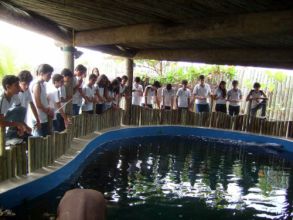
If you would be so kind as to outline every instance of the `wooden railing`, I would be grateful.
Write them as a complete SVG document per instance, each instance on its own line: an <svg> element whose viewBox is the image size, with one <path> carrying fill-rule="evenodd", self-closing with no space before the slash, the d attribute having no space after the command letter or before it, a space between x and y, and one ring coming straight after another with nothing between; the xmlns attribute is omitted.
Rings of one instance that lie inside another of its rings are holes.
<svg viewBox="0 0 293 220"><path fill-rule="evenodd" d="M66 150L70 148L73 138L84 136L93 132L115 127L120 126L123 113L123 111L119 109L117 110L111 109L100 115L83 114L72 117L72 123L64 132L54 132L53 134L46 137L30 137L27 144L26 143L5 147L4 136L4 128L1 129L1 138L4 140L1 142L0 169L0 181L14 177L25 175L36 170L49 165L53 163L56 159L65 154Z"/></svg>
<svg viewBox="0 0 293 220"><path fill-rule="evenodd" d="M130 110L126 112L120 109L112 109L107 111L100 115L96 115L84 114L72 117L72 123L63 133L56 132L46 137L30 137L27 144L22 144L5 148L4 143L4 130L0 129L0 180L3 180L28 174L53 163L56 159L65 154L66 150L71 147L72 139L84 136L96 131L118 127L122 124L138 126L149 125L177 125L196 126L241 131L274 136L278 136L286 138L293 138L293 121L268 121L264 119L252 117L245 115L241 115L233 117L226 114L213 112L209 113L197 113L186 111L170 110L163 111L156 109L148 109L136 106L132 106Z"/></svg>

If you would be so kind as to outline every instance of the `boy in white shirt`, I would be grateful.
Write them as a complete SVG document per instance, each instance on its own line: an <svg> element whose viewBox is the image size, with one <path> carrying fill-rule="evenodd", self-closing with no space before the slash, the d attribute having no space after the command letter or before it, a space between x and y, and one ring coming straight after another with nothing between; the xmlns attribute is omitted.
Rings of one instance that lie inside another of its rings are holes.
<svg viewBox="0 0 293 220"><path fill-rule="evenodd" d="M91 74L89 77L89 79L88 84L83 87L83 92L85 96L85 97L83 100L82 108L82 112L86 113L93 114L93 109L95 98L96 89L95 86L94 86L97 80L97 75L95 74Z"/></svg>
<svg viewBox="0 0 293 220"><path fill-rule="evenodd" d="M53 110L54 108L53 125L53 131L55 131L62 132L64 129L68 124L68 120L66 115L65 114L61 105L61 96L59 88L63 85L63 76L60 74L54 74L52 78L52 84L48 90L48 97L49 105Z"/></svg>
<svg viewBox="0 0 293 220"><path fill-rule="evenodd" d="M193 94L196 101L196 108L197 112L209 112L210 110L208 99L211 95L211 90L210 86L206 83L205 84L205 79L204 75L200 75L199 78L199 83L194 87Z"/></svg>
<svg viewBox="0 0 293 220"><path fill-rule="evenodd" d="M187 109L189 108L190 102L191 93L189 89L187 87L188 82L187 80L183 80L182 83L182 88L179 88L176 94L176 103L178 110Z"/></svg>
<svg viewBox="0 0 293 220"><path fill-rule="evenodd" d="M73 92L73 96L72 100L73 108L73 115L78 115L80 111L80 108L82 103L82 99L85 98L85 97L82 91L83 81L83 80L86 76L86 74L87 68L84 66L80 64L77 66L76 66L74 74L73 87L74 85Z"/></svg>
<svg viewBox="0 0 293 220"><path fill-rule="evenodd" d="M47 97L47 93L45 85L45 82L47 82L51 79L51 75L54 70L50 65L46 64L40 64L37 70L37 79L33 80L33 81L30 85L30 91L32 95L33 101L36 107L38 115L40 122L40 128L35 128L34 133L34 135L39 136L43 136L43 137L47 136L50 132L49 124L48 122L49 116L51 119L54 115L53 109L49 107L49 105Z"/></svg>
<svg viewBox="0 0 293 220"><path fill-rule="evenodd" d="M261 90L260 89L261 86L260 83L256 82L255 84L254 82L254 89L250 91L246 99L246 101L251 101L251 107L250 112L251 110L251 116L256 116L257 111L260 109L261 109L261 116L264 117L265 117L266 113L266 103L267 97L265 93Z"/></svg>
<svg viewBox="0 0 293 220"><path fill-rule="evenodd" d="M22 107L23 106L28 112L28 109L29 105L35 118L36 122L35 126L39 128L40 128L41 124L40 123L39 116L38 116L36 108L33 102L31 94L29 90L29 86L30 84L33 80L33 78L30 72L26 70L22 70L18 75L19 81L20 91L18 94L18 96ZM27 123L27 113L26 116L25 122Z"/></svg>
<svg viewBox="0 0 293 220"><path fill-rule="evenodd" d="M174 105L174 98L175 94L174 93L174 89L173 89L171 84L167 84L166 89L165 87L162 91L162 109L168 110L172 110Z"/></svg>
<svg viewBox="0 0 293 220"><path fill-rule="evenodd" d="M2 82L4 93L0 95L0 125L4 127L9 127L6 133L6 144L14 144L21 143L24 139L25 141L32 130L24 123L24 121L26 114L26 109L19 104L21 104L17 94L20 90L18 77L11 75L7 75L3 78Z"/></svg>
<svg viewBox="0 0 293 220"><path fill-rule="evenodd" d="M235 116L239 115L240 109L240 102L242 99L242 93L240 89L238 89L238 84L239 84L237 80L233 80L232 83L232 89L228 91L227 96L227 98L229 102L229 115L231 116Z"/></svg>
<svg viewBox="0 0 293 220"><path fill-rule="evenodd" d="M135 77L135 78L132 90L132 105L140 106L142 97L143 95L143 88L141 84L139 83L141 82L140 77Z"/></svg>

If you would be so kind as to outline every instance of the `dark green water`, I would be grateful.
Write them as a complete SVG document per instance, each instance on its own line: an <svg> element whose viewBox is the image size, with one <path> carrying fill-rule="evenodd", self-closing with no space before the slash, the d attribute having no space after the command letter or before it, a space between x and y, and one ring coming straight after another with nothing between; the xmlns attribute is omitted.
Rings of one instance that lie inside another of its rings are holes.
<svg viewBox="0 0 293 220"><path fill-rule="evenodd" d="M193 137L186 138L180 137L151 137L147 138L136 138L123 141L108 143L90 157L77 180L65 184L40 198L21 207L16 209L17 213L28 218L35 219L45 212L54 213L61 197L67 189L78 187L95 189L104 193L108 202L107 219L111 220L152 219L168 220L179 219L291 219L293 206L293 175L292 162L287 161L275 152L265 153L256 145L245 146L245 144L210 140Z"/></svg>

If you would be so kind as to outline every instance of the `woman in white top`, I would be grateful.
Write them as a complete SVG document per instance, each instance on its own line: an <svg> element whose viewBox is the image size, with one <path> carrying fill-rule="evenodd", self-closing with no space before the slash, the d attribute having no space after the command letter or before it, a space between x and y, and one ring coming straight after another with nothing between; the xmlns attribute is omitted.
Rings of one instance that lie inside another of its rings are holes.
<svg viewBox="0 0 293 220"><path fill-rule="evenodd" d="M149 85L145 88L144 97L144 107L153 108L154 103L159 104L159 102L157 94L157 89L161 87L160 83L157 81L156 81L152 84L154 85Z"/></svg>
<svg viewBox="0 0 293 220"><path fill-rule="evenodd" d="M113 107L116 108L118 107L118 101L119 95L120 83L118 79L115 79L111 81L108 87L106 87L105 91L105 95L107 102L105 103L106 109L109 109Z"/></svg>
<svg viewBox="0 0 293 220"><path fill-rule="evenodd" d="M163 102L162 105L162 109L168 110L172 110L173 108L174 98L175 94L174 93L174 89L173 89L171 84L167 84L166 89L165 87L162 91L162 98Z"/></svg>
<svg viewBox="0 0 293 220"><path fill-rule="evenodd" d="M101 114L103 113L106 100L105 95L105 87L106 87L109 80L105 74L103 74L98 77L96 85L96 97L95 95L96 99L96 114Z"/></svg>
<svg viewBox="0 0 293 220"><path fill-rule="evenodd" d="M135 78L132 90L132 105L139 106L141 105L141 99L143 95L143 88L141 84L140 85L141 80L140 77L135 77Z"/></svg>
<svg viewBox="0 0 293 220"><path fill-rule="evenodd" d="M216 112L220 112L227 113L226 99L227 97L226 83L225 81L221 81L218 87L215 92L214 97L215 101L216 99L216 104L215 108Z"/></svg>

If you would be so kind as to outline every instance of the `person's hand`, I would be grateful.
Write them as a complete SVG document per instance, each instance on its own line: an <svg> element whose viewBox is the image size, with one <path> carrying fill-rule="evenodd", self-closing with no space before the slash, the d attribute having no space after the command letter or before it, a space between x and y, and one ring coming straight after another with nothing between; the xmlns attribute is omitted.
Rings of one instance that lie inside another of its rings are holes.
<svg viewBox="0 0 293 220"><path fill-rule="evenodd" d="M47 110L47 112L46 112L49 117L52 118L54 117L54 110L48 107Z"/></svg>

